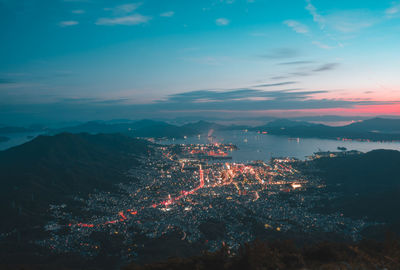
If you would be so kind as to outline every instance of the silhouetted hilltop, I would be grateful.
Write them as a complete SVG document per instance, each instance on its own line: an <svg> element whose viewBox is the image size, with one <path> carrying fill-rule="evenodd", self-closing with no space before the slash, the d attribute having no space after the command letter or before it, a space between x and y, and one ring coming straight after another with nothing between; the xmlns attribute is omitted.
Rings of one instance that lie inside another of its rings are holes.
<svg viewBox="0 0 400 270"><path fill-rule="evenodd" d="M54 130L53 129L52 133L68 132L73 133L80 133L84 132L93 134L102 133L122 133L134 137L154 137L159 138L163 137L174 138L181 138L186 135L189 136L193 135L198 132L190 127L172 125L165 122L160 121L156 121L144 119L144 120L137 121L128 123L109 123L98 121L93 121L81 124L76 126L66 127L62 129Z"/></svg>
<svg viewBox="0 0 400 270"><path fill-rule="evenodd" d="M186 128L195 131L200 134L201 133L207 132L212 129L215 130L223 129L226 128L225 126L214 123L201 120L201 121L196 122L183 125L182 128Z"/></svg>
<svg viewBox="0 0 400 270"><path fill-rule="evenodd" d="M100 121L92 121L74 126L66 127L59 129L54 130L51 132L56 133L68 132L71 133L89 133L93 134L98 133L122 133L127 132L130 127L132 127L132 123L124 123L110 124Z"/></svg>
<svg viewBox="0 0 400 270"><path fill-rule="evenodd" d="M144 119L139 121L110 121L106 122L102 121L91 121L77 125L73 126L66 127L59 129L53 130L54 133L66 132L75 133L109 133L129 133L138 130L145 129L157 126L162 126L164 127L169 125L164 122Z"/></svg>
<svg viewBox="0 0 400 270"><path fill-rule="evenodd" d="M400 119L394 119L376 118L372 118L374 119L370 119L350 124L350 125L344 127L351 130L355 130L367 132L393 133L400 133Z"/></svg>
<svg viewBox="0 0 400 270"><path fill-rule="evenodd" d="M139 120L132 123L136 129L140 129L155 126L168 126L169 124L165 123L167 122L153 120L149 119L141 119L143 120Z"/></svg>
<svg viewBox="0 0 400 270"><path fill-rule="evenodd" d="M53 136L40 136L25 144L0 152L0 217L3 221L0 228L1 229L29 226L39 223L46 214L49 203L64 203L70 201L74 195L84 196L95 189L103 189L112 190L114 184L127 180L125 174L126 170L138 164L136 155L145 155L150 151L149 142L130 138L126 136L117 134L100 134L96 135L63 133ZM30 224L26 223L29 219Z"/></svg>
<svg viewBox="0 0 400 270"><path fill-rule="evenodd" d="M304 121L295 121L287 119L277 119L267 123L266 127L275 127L282 128L289 127L308 126L316 126L316 124L311 123Z"/></svg>
<svg viewBox="0 0 400 270"><path fill-rule="evenodd" d="M164 137L171 138L182 138L185 136L192 136L198 134L197 130L190 128L192 127L178 126L173 125L163 122L156 122L151 125L143 126L139 128L133 130L132 135L139 137L153 137L160 138Z"/></svg>

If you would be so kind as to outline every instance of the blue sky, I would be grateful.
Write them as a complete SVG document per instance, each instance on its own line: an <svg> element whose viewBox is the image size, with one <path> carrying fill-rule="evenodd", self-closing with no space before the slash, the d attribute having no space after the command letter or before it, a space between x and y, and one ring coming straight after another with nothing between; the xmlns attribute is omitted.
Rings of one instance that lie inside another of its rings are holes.
<svg viewBox="0 0 400 270"><path fill-rule="evenodd" d="M204 0L200 1L168 0L118 1L92 0L0 0L0 123L15 121L66 120L90 120L94 118L131 118L191 115L218 112L229 115L254 115L343 114L356 115L399 114L400 84L400 1L350 0L346 1L310 0Z"/></svg>

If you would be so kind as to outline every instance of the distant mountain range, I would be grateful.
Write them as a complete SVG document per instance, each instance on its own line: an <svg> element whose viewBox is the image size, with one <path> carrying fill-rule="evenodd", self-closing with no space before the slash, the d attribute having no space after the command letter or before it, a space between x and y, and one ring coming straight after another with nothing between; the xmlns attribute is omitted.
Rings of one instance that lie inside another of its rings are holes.
<svg viewBox="0 0 400 270"><path fill-rule="evenodd" d="M138 165L137 156L147 155L151 149L148 141L134 139L120 134L101 134L95 135L62 133L54 136L40 136L25 144L0 152L0 216L1 222L0 231L6 231L15 228L21 228L30 227L34 224L40 224L45 221L49 204L71 202L74 195L84 196L96 189L101 190L112 190L114 184L128 180L124 173L129 169Z"/></svg>
<svg viewBox="0 0 400 270"><path fill-rule="evenodd" d="M367 132L391 133L396 133L400 134L400 119L394 119L376 118L372 118L374 119L370 119L358 122L353 123L345 127L351 130L355 130Z"/></svg>
<svg viewBox="0 0 400 270"><path fill-rule="evenodd" d="M122 133L134 137L177 138L182 138L185 136L192 136L205 133L212 129L219 130L226 129L228 127L214 123L204 121L200 121L193 123L189 123L179 126L166 123L166 122L150 120L144 120L127 122L123 123L114 123L98 121L92 121L75 126L67 127L60 129L51 130L52 135L62 132L78 133L85 132L93 134L100 133Z"/></svg>
<svg viewBox="0 0 400 270"><path fill-rule="evenodd" d="M315 124L303 121L296 121L285 119L278 119L270 122L263 126L251 127L252 126L223 125L205 121L201 121L185 124L180 126L169 124L165 122L149 120L144 120L128 123L113 124L101 122L89 122L81 125L69 127L52 131L55 133L65 131L75 133L79 132L100 133L113 133L118 132L128 134L135 137L156 137L181 138L184 136L190 136L207 133L211 130L240 130L247 129L255 131L264 131L274 135L283 135L293 137L312 137L332 139L340 138L370 140L376 141L387 140L400 140L400 119L393 119L376 118L350 124L346 126L334 127L321 124Z"/></svg>
<svg viewBox="0 0 400 270"><path fill-rule="evenodd" d="M28 128L18 127L4 127L0 128L0 134L40 131L50 134L56 134L64 132L75 133L80 133L84 132L92 134L104 133L108 134L113 133L121 133L133 137L175 138L182 138L185 136L194 136L200 134L206 134L211 130L242 130L247 129L251 131L266 132L273 135L281 135L293 137L336 139L373 140L371 141L400 141L400 119L396 119L374 118L357 122L344 126L340 126L336 127L302 121L297 121L286 119L277 119L260 126L234 125L224 125L201 120L197 122L188 123L181 125L176 125L161 121L148 120L132 121L127 120L105 121L92 121L77 125L55 129L50 129L42 127L32 126Z"/></svg>
<svg viewBox="0 0 400 270"><path fill-rule="evenodd" d="M34 129L21 127L8 126L6 127L0 127L0 134L4 134L17 133L28 132L35 131Z"/></svg>
<svg viewBox="0 0 400 270"><path fill-rule="evenodd" d="M110 123L98 121L94 121L85 123L75 126L67 127L60 129L52 130L51 133L55 134L61 132L79 133L84 132L95 134L98 133L121 133L129 135L135 137L160 137L177 138L181 138L186 135L191 136L197 132L189 127L180 126L182 127L169 124L165 122L149 120L141 120L133 122L125 123Z"/></svg>
<svg viewBox="0 0 400 270"><path fill-rule="evenodd" d="M263 126L256 127L250 129L256 131L263 131L275 135L283 135L291 137L310 137L332 139L342 138L343 139L354 139L378 141L387 141L400 140L400 119L393 119L373 118L375 119L366 120L345 126L335 127L301 121L295 121L282 119L273 121Z"/></svg>
<svg viewBox="0 0 400 270"><path fill-rule="evenodd" d="M5 142L9 140L10 138L4 136L0 136L0 143L3 142Z"/></svg>

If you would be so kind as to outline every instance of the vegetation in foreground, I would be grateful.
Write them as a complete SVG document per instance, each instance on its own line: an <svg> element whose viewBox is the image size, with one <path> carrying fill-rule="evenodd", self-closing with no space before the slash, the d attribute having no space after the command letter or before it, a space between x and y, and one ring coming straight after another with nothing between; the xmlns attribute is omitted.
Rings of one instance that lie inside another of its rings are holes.
<svg viewBox="0 0 400 270"><path fill-rule="evenodd" d="M229 250L224 248L214 253L205 253L201 256L189 258L172 258L166 261L162 262L143 265L133 264L127 266L122 269L127 270L139 270L192 269L200 270L204 269L208 270L217 269L272 269L339 269L400 269L400 240L393 235L388 235L384 242L368 241L363 241L353 244L326 242L298 248L292 241L279 241L270 243L266 242L256 242L244 245L237 254L230 254Z"/></svg>

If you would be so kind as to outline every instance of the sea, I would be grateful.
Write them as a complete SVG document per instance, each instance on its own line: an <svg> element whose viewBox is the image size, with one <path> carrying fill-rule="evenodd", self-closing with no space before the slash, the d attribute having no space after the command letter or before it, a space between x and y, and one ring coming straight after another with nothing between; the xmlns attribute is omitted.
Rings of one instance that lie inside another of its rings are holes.
<svg viewBox="0 0 400 270"><path fill-rule="evenodd" d="M357 150L363 152L367 152L377 149L391 149L400 151L400 142L373 142L349 140L344 141L340 140L323 139L315 138L290 138L286 136L278 136L267 134L260 134L256 132L248 131L239 130L235 131L216 131L211 134L189 137L185 139L169 139L157 140L156 142L162 144L196 144L219 143L231 143L236 145L239 149L230 153L233 162L250 162L256 160L268 161L274 157L292 157L303 160L317 152L324 151L340 151L337 147L343 147L349 150ZM37 136L43 134L43 132L31 132L29 133L22 133L8 134L2 135L10 138L10 140L5 142L0 143L0 151L28 142Z"/></svg>
<svg viewBox="0 0 400 270"><path fill-rule="evenodd" d="M231 143L236 145L239 149L230 153L233 162L248 162L256 160L268 161L272 158L285 157L292 157L303 160L317 152L324 151L329 151L333 152L342 151L337 148L342 146L348 150L357 150L363 152L368 152L377 149L390 149L400 151L400 142L375 142L348 140L337 140L313 138L290 138L286 136L278 136L267 134L260 134L256 132L244 131L218 131L209 136L207 134L193 137L189 137L185 139L177 139L159 140L158 143L165 144L194 144L217 143Z"/></svg>

